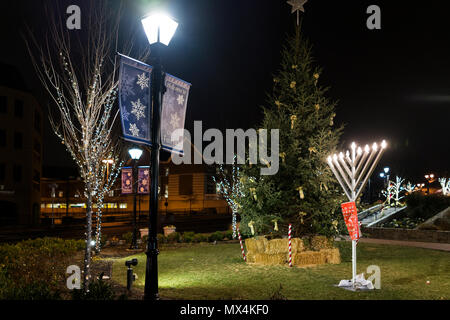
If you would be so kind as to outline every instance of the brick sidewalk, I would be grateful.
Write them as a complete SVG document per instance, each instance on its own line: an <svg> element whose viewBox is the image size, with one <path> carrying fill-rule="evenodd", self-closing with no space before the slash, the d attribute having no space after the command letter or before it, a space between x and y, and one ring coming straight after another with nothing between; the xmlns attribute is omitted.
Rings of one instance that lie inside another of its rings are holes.
<svg viewBox="0 0 450 320"><path fill-rule="evenodd" d="M450 251L450 244L440 243L426 242L404 241L384 239L364 238L362 238L358 241L361 242L365 243L384 244L390 245L407 246L416 247L435 250ZM350 241L350 239L347 235L344 240Z"/></svg>

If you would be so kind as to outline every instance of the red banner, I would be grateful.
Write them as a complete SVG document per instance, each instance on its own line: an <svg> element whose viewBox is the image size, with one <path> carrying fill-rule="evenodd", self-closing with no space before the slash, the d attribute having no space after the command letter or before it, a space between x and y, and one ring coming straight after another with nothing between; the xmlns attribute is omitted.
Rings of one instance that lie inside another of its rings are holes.
<svg viewBox="0 0 450 320"><path fill-rule="evenodd" d="M349 202L341 204L341 207L345 223L347 227L350 236L352 240L358 240L360 237L360 230L358 221L357 210L355 203L356 202Z"/></svg>
<svg viewBox="0 0 450 320"><path fill-rule="evenodd" d="M122 168L122 194L132 194L133 192L133 185L132 168L126 167L127 168Z"/></svg>

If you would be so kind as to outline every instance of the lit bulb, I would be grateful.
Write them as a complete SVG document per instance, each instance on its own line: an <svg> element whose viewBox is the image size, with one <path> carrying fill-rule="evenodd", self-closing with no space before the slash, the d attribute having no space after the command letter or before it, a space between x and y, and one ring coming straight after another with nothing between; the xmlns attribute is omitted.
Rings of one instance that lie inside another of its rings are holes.
<svg viewBox="0 0 450 320"><path fill-rule="evenodd" d="M387 144L385 140L383 140L381 144L381 146L384 150L387 146Z"/></svg>
<svg viewBox="0 0 450 320"><path fill-rule="evenodd" d="M333 156L334 161L335 160L337 160L337 155L335 153Z"/></svg>
<svg viewBox="0 0 450 320"><path fill-rule="evenodd" d="M342 159L343 159L344 155L341 151L339 154L339 158Z"/></svg>
<svg viewBox="0 0 450 320"><path fill-rule="evenodd" d="M352 142L351 147L353 149L357 148L356 147L356 143L354 142Z"/></svg>
<svg viewBox="0 0 450 320"><path fill-rule="evenodd" d="M370 148L369 145L366 145L364 150L365 150L366 153L369 153L370 152Z"/></svg>
<svg viewBox="0 0 450 320"><path fill-rule="evenodd" d="M372 145L372 149L375 151L377 151L378 147L377 143L375 143Z"/></svg>
<svg viewBox="0 0 450 320"><path fill-rule="evenodd" d="M362 150L361 147L358 147L357 152L358 155L361 155L362 154Z"/></svg>

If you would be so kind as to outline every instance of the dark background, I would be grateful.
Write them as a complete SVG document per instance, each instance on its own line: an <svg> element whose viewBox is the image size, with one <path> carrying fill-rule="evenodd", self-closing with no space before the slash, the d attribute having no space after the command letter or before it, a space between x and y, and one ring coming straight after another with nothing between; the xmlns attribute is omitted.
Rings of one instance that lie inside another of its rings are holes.
<svg viewBox="0 0 450 320"><path fill-rule="evenodd" d="M439 175L448 175L450 129L450 43L449 39L450 25L449 12L443 1L414 2L410 1L335 1L309 0L305 5L303 33L313 44L317 64L324 69L319 83L330 87L329 96L339 101L335 123L346 125L341 148L348 148L352 141L364 144L387 139L389 146L378 167L390 166L393 173L421 182L425 173L432 172ZM266 102L266 93L271 91L272 77L279 65L281 47L287 35L294 31L295 15L290 13L290 6L283 0L175 0L158 2L166 3L168 12L181 23L165 54L163 63L168 72L192 83L185 127L191 130L194 120L202 120L204 129L211 127L222 129L257 127L261 117L260 106ZM36 31L45 30L48 22L43 12L43 1L3 1L0 5L0 31L2 47L0 61L19 67L30 91L34 93L46 109L45 94L37 79L20 33L26 24ZM44 166L68 165L72 163L66 151L49 129L47 120L44 148ZM129 0L126 4L124 23L137 23L155 1ZM382 30L368 30L366 26L366 9L372 3L381 7ZM81 5L83 30L83 6L86 1L75 0L66 2L60 1L61 15L66 18L65 9L69 4ZM141 31L136 40L146 42L145 34ZM118 1L109 1L114 7ZM58 0L47 0L51 4Z"/></svg>

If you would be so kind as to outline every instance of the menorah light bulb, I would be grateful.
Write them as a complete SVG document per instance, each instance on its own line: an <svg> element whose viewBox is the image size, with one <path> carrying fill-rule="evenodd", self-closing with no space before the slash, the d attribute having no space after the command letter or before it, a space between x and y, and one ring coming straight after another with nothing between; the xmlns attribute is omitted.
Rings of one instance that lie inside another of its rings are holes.
<svg viewBox="0 0 450 320"><path fill-rule="evenodd" d="M354 142L351 143L351 148L354 149L356 148L356 143Z"/></svg>
<svg viewBox="0 0 450 320"><path fill-rule="evenodd" d="M328 156L327 160L331 165L332 161L332 157L330 156Z"/></svg>
<svg viewBox="0 0 450 320"><path fill-rule="evenodd" d="M333 157L334 160L337 160L337 154L334 154Z"/></svg>
<svg viewBox="0 0 450 320"><path fill-rule="evenodd" d="M370 148L369 145L366 145L364 150L365 150L366 153L369 153L370 152Z"/></svg>
<svg viewBox="0 0 450 320"><path fill-rule="evenodd" d="M342 159L344 158L344 155L341 151L339 154L339 158Z"/></svg>
<svg viewBox="0 0 450 320"><path fill-rule="evenodd" d="M387 144L385 140L383 140L381 144L381 146L384 150L387 146Z"/></svg>
<svg viewBox="0 0 450 320"><path fill-rule="evenodd" d="M374 143L372 146L372 150L375 151L377 151L378 147L377 143Z"/></svg>
<svg viewBox="0 0 450 320"><path fill-rule="evenodd" d="M362 150L361 147L358 147L357 152L358 155L361 155L362 154Z"/></svg>

